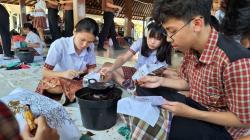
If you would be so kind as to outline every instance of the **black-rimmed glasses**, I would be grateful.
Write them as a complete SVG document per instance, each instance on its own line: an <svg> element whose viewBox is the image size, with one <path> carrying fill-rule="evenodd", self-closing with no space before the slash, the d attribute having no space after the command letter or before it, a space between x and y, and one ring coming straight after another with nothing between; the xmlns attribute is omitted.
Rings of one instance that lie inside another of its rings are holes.
<svg viewBox="0 0 250 140"><path fill-rule="evenodd" d="M195 19L193 18L191 19L185 24L180 28L174 32L170 34L173 34L171 35L170 36L169 32L167 32L167 37L168 37L173 41L174 41L173 36L175 35L185 27L193 20Z"/></svg>

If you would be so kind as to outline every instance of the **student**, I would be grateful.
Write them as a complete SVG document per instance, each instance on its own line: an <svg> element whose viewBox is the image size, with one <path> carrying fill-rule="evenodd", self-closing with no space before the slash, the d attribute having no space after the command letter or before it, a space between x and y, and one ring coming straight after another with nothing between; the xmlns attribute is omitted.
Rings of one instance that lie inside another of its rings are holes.
<svg viewBox="0 0 250 140"><path fill-rule="evenodd" d="M189 90L188 98L177 93L165 94L165 98L169 100L162 107L173 114L169 136L169 140L199 140L203 139L210 140L224 140L237 139L246 134L250 127L250 87L250 54L248 51L233 40L217 32L214 28L209 25L210 15L210 8L206 1L196 0L164 0L155 2L153 10L153 17L161 23L168 33L167 40L172 43L172 47L185 53L183 62L180 68L179 75L174 78L151 76L146 76L140 79L142 89L138 88L138 92L142 95L144 91L149 92L153 95L157 92L165 93L168 91L164 87L180 90ZM137 130L136 135L145 134L144 130Z"/></svg>
<svg viewBox="0 0 250 140"><path fill-rule="evenodd" d="M34 55L43 55L43 48L44 44L41 40L40 37L36 34L36 30L37 29L33 28L33 25L29 23L25 23L23 26L23 32L26 36L25 41L27 43L27 47L32 51Z"/></svg>
<svg viewBox="0 0 250 140"><path fill-rule="evenodd" d="M87 73L93 70L96 66L96 58L94 50L94 42L99 31L97 23L93 19L89 18L85 18L80 20L75 27L74 35L71 37L61 38L52 43L50 48L44 65L43 72L43 78L40 82L37 88L37 92L55 99L56 98L60 100L62 93L72 102L75 98L75 92L81 88L82 88L82 80L72 80L76 77L83 73Z"/></svg>
<svg viewBox="0 0 250 140"><path fill-rule="evenodd" d="M215 16L219 22L219 24L221 24L225 15L225 13L227 6L228 0L221 0L220 2L220 6L219 11L218 9L215 13Z"/></svg>
<svg viewBox="0 0 250 140"><path fill-rule="evenodd" d="M6 105L2 102L0 102L0 125L1 123L0 132L0 139L3 140L23 140L21 139L28 140L33 140L31 139L40 140L49 140L47 139L54 140L59 140L59 136L56 129L48 127L50 126L48 125L45 117L41 116L34 120L37 126L36 134L33 136L30 131L28 127L28 125L26 125L21 137L20 133L17 121L16 121L15 117Z"/></svg>
<svg viewBox="0 0 250 140"><path fill-rule="evenodd" d="M43 42L44 40L44 29L48 28L47 27L46 18L46 12L45 14L46 8L46 4L44 0L37 0L37 3L35 5L35 10L33 22L34 28L36 28L38 31L40 37Z"/></svg>
<svg viewBox="0 0 250 140"><path fill-rule="evenodd" d="M133 44L130 48L125 54L118 56L118 57L114 63L114 64L109 63L105 63L102 68L100 72L102 74L106 76L104 77L110 77L112 74L112 78L121 85L123 81L127 79L131 79L132 76L136 71L140 67L145 64L155 64L160 63L164 65L171 64L171 49L170 45L166 42L166 34L164 28L160 25L156 23L151 23L148 27L148 33L146 38L145 36L141 39L139 39L135 42ZM139 53L138 59L136 65L135 63L135 67L131 67L121 66L125 63L134 55L137 53Z"/></svg>

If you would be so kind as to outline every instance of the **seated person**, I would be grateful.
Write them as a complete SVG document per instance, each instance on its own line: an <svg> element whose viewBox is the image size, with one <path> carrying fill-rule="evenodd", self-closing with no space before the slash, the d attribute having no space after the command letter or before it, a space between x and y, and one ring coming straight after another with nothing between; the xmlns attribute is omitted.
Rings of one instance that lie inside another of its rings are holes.
<svg viewBox="0 0 250 140"><path fill-rule="evenodd" d="M166 0L154 2L153 16L158 22L162 23L168 35L166 40L172 43L173 48L177 49L185 53L183 62L180 68L179 76L174 78L151 76L145 76L139 80L140 85L137 89L137 94L142 95L149 92L153 95L160 93L168 100L162 107L168 112L174 114L171 123L169 135L168 139L173 140L199 140L203 139L210 140L230 140L239 138L246 135L250 127L250 87L250 55L249 51L233 40L226 36L217 32L214 28L209 25L210 15L210 8L206 1L196 0ZM175 92L169 93L167 88L171 88L179 90L189 90L189 98ZM136 135L148 133L142 128L143 130L137 129ZM152 128L151 130L159 131Z"/></svg>
<svg viewBox="0 0 250 140"><path fill-rule="evenodd" d="M18 42L25 41L25 36L23 36L13 29L10 33L11 35L11 39L12 43Z"/></svg>
<svg viewBox="0 0 250 140"><path fill-rule="evenodd" d="M48 96L55 99L60 99L63 93L72 102L75 98L75 92L83 87L82 80L75 80L72 78L78 77L80 74L92 72L96 66L96 58L94 50L95 46L93 42L94 42L99 31L97 23L93 19L89 18L84 18L77 23L75 27L74 35L71 37L62 38L58 39L51 44L43 69L43 78L40 82L38 86L36 91L41 94Z"/></svg>
<svg viewBox="0 0 250 140"><path fill-rule="evenodd" d="M130 48L126 53L119 56L118 57L114 63L114 64L109 63L105 63L100 71L100 73L106 77L112 78L113 79L118 83L119 83L121 86L123 81L127 79L131 79L132 75L136 72L136 69L140 68L142 65L147 64L154 64L161 63L165 65L169 64L170 66L171 62L171 47L166 41L166 35L165 31L162 26L156 23L153 23L148 26L149 33L148 31L147 37L143 37L142 39L139 39L135 42L133 44ZM121 66L125 63L134 55L137 53L138 52L140 53L139 54L137 62L135 66L136 67L131 67Z"/></svg>
<svg viewBox="0 0 250 140"><path fill-rule="evenodd" d="M35 134L33 137L28 127L28 125L26 125L24 130L22 133L22 137L19 130L18 124L13 114L12 113L4 103L0 102L0 125L1 123L0 132L0 139L3 140L23 140L21 139L28 140L33 140L31 139L40 140L59 140L59 136L56 129L52 128L51 129L48 125L45 117L41 116L34 120L37 125L37 129Z"/></svg>
<svg viewBox="0 0 250 140"><path fill-rule="evenodd" d="M25 23L23 26L23 32L26 36L25 41L27 44L28 49L33 52L34 55L43 55L43 50L44 44L41 40L40 37L36 34L36 30L37 29L33 28L33 25L29 23Z"/></svg>

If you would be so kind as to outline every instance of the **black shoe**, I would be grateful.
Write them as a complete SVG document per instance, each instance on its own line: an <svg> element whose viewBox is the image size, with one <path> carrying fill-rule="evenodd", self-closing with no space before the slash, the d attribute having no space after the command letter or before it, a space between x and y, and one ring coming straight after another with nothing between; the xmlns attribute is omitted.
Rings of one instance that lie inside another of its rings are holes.
<svg viewBox="0 0 250 140"><path fill-rule="evenodd" d="M97 50L100 51L108 51L102 47L97 47Z"/></svg>

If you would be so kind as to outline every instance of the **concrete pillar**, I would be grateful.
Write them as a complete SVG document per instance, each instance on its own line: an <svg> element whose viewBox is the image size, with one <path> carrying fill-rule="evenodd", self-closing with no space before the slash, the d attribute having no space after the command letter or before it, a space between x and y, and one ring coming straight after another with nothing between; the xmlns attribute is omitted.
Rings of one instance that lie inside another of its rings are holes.
<svg viewBox="0 0 250 140"><path fill-rule="evenodd" d="M86 15L86 11L85 0L73 0L73 5L74 19L74 24L77 24L78 22L79 21L85 17Z"/></svg>
<svg viewBox="0 0 250 140"><path fill-rule="evenodd" d="M19 0L20 12L20 19L21 23L20 21L21 27L22 27L24 23L28 22L27 21L26 17L26 13L25 0Z"/></svg>

